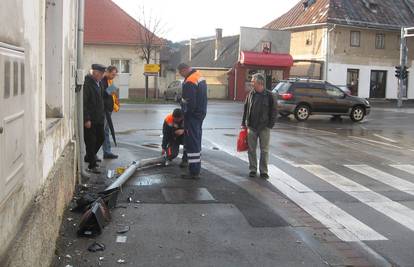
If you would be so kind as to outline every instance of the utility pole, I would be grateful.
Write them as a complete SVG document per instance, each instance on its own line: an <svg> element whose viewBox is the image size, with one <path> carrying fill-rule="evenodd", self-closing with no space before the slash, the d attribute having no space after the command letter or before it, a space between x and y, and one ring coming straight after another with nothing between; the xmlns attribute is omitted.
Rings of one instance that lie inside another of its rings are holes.
<svg viewBox="0 0 414 267"><path fill-rule="evenodd" d="M402 27L401 30L400 52L400 65L399 65L402 71L405 68L407 59L407 55L406 38L405 36L406 32L404 27ZM403 96L404 85L404 81L401 74L400 76L399 74L398 81L398 100L397 104L398 108L401 108L403 104L402 98Z"/></svg>
<svg viewBox="0 0 414 267"><path fill-rule="evenodd" d="M403 94L407 90L405 80L408 79L407 60L408 60L407 49L407 38L410 37L414 37L414 27L408 28L402 27L401 30L400 54L400 75L396 76L397 78L398 76L398 108L401 108L403 104L402 100Z"/></svg>

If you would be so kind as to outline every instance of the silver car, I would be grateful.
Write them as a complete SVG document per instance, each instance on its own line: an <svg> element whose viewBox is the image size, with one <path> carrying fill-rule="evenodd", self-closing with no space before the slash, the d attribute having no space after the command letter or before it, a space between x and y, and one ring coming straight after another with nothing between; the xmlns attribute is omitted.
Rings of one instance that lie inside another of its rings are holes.
<svg viewBox="0 0 414 267"><path fill-rule="evenodd" d="M176 100L180 98L181 98L182 90L182 80L177 80L170 83L164 93L164 99L167 100Z"/></svg>

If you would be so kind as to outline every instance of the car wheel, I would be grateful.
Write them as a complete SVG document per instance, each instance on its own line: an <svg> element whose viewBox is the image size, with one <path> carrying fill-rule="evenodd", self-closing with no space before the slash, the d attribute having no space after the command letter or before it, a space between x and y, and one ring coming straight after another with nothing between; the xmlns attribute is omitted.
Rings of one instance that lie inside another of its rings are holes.
<svg viewBox="0 0 414 267"><path fill-rule="evenodd" d="M295 117L298 121L305 121L309 118L310 114L310 109L308 105L300 104L302 105L297 106L294 113Z"/></svg>
<svg viewBox="0 0 414 267"><path fill-rule="evenodd" d="M365 108L364 108L360 106L357 106L353 108L350 115L351 120L355 122L359 122L363 120L365 116Z"/></svg>

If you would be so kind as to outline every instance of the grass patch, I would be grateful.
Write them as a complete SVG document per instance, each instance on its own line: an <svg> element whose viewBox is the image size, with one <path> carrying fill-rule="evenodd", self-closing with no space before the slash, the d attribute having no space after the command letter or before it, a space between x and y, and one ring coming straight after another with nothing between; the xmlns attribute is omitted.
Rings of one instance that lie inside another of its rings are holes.
<svg viewBox="0 0 414 267"><path fill-rule="evenodd" d="M127 99L121 99L120 101L121 105L122 103L129 104L176 104L176 102L172 100L166 100L162 98L157 99L153 98L150 98L146 100L143 98L131 98Z"/></svg>

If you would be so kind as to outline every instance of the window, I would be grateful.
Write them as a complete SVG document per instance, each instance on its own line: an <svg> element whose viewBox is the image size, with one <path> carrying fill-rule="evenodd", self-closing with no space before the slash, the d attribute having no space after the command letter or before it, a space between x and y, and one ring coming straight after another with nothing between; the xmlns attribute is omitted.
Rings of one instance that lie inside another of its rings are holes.
<svg viewBox="0 0 414 267"><path fill-rule="evenodd" d="M314 37L314 33L312 32L308 32L306 35L306 39L305 44L310 46L311 45L313 44Z"/></svg>
<svg viewBox="0 0 414 267"><path fill-rule="evenodd" d="M385 35L383 34L376 34L375 45L376 49L384 49L385 47Z"/></svg>
<svg viewBox="0 0 414 267"><path fill-rule="evenodd" d="M336 97L343 97L344 95L343 91L338 88L335 87L330 85L326 85L326 91L329 96Z"/></svg>
<svg viewBox="0 0 414 267"><path fill-rule="evenodd" d="M351 31L350 38L350 43L351 47L360 47L360 37L361 33L358 31Z"/></svg>
<svg viewBox="0 0 414 267"><path fill-rule="evenodd" d="M25 78L24 63L19 64L21 65L21 71L20 69L21 73L20 77L21 79L21 94L23 95L25 92Z"/></svg>
<svg viewBox="0 0 414 267"><path fill-rule="evenodd" d="M10 97L10 92L11 74L11 65L10 61L6 61L5 63L4 70L4 98L6 99Z"/></svg>
<svg viewBox="0 0 414 267"><path fill-rule="evenodd" d="M18 90L19 72L18 68L19 70L18 62L14 61L16 62L13 62L13 96L17 96L18 94Z"/></svg>
<svg viewBox="0 0 414 267"><path fill-rule="evenodd" d="M111 65L113 65L117 67L119 73L130 73L130 61L125 59L112 59L111 61Z"/></svg>

